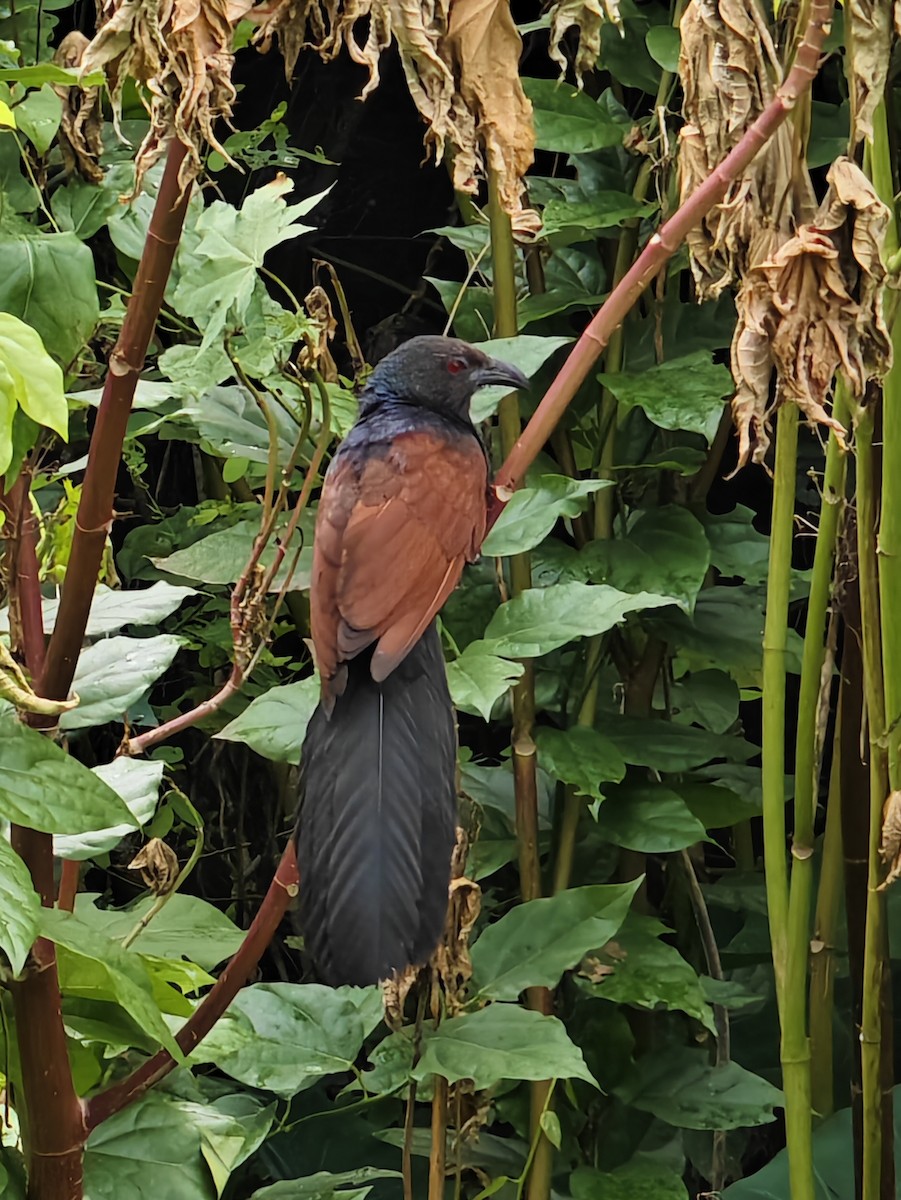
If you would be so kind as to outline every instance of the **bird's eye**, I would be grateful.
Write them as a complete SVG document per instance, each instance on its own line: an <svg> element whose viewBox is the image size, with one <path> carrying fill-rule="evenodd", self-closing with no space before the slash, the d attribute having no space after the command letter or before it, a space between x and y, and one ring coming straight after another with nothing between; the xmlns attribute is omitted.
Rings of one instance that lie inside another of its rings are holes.
<svg viewBox="0 0 901 1200"><path fill-rule="evenodd" d="M462 358L456 357L448 360L447 365L448 372L452 374L456 374L461 372L466 369L467 365L466 361Z"/></svg>

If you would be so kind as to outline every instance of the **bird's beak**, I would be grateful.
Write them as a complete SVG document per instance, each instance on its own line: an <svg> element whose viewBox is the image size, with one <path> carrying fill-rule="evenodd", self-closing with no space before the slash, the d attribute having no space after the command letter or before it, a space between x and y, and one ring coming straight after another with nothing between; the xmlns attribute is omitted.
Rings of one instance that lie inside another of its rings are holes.
<svg viewBox="0 0 901 1200"><path fill-rule="evenodd" d="M513 389L527 389L531 386L529 379L518 367L497 359L490 358L484 366L477 368L473 375L476 389L486 386L507 386Z"/></svg>

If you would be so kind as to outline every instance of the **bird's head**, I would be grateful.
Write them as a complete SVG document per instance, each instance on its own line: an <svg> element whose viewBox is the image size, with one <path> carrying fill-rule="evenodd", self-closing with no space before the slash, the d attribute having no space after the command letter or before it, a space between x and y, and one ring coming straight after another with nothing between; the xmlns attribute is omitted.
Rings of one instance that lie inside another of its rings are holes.
<svg viewBox="0 0 901 1200"><path fill-rule="evenodd" d="M479 388L491 385L507 386L511 389L528 388L529 380L518 367L489 356L475 346L455 338L427 335L411 339L382 359L375 368L361 397L361 412L372 411L385 403L400 402L450 415L468 422L470 401Z"/></svg>

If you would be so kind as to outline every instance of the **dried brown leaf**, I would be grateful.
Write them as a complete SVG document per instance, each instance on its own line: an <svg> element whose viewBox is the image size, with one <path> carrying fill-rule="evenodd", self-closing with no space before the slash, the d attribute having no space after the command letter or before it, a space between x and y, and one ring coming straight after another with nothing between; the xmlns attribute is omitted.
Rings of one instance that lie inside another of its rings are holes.
<svg viewBox="0 0 901 1200"><path fill-rule="evenodd" d="M145 173L162 154L169 138L175 136L189 148L181 173L183 187L199 173L205 142L231 161L213 131L217 119L229 119L236 93L230 77L233 63L232 38L234 26L252 7L252 0L102 0L99 30L84 53L81 66L85 73L102 67L106 73L116 118L120 110L124 84L129 76L146 85L151 94L150 110L151 126L136 158L136 191Z"/></svg>
<svg viewBox="0 0 901 1200"><path fill-rule="evenodd" d="M883 863L889 864L889 872L879 890L883 890L901 877L901 791L893 791L887 798L883 807L883 817L881 839L879 851Z"/></svg>
<svg viewBox="0 0 901 1200"><path fill-rule="evenodd" d="M78 173L88 182L98 184L103 181L104 173L98 162L102 151L102 136L103 120L100 87L64 87L58 86L53 89L61 100L62 110L59 134L59 144L66 174ZM52 59L57 65L70 69L81 67L84 52L89 44L88 39L78 31L72 31L63 38Z"/></svg>
<svg viewBox="0 0 901 1200"><path fill-rule="evenodd" d="M326 382L338 382L338 370L329 348L337 329L337 322L334 316L328 295L322 287L317 284L304 299L304 306L313 326L313 334L301 356L301 363L305 366L312 366L317 368Z"/></svg>
<svg viewBox="0 0 901 1200"><path fill-rule="evenodd" d="M550 56L559 65L562 76L569 67L562 45L570 28L577 27L579 34L578 47L573 65L577 86L581 89L584 75L595 68L601 49L601 29L606 22L622 29L622 19L618 0L555 0L550 9Z"/></svg>
<svg viewBox="0 0 901 1200"><path fill-rule="evenodd" d="M129 870L139 871L146 886L156 895L166 895L172 890L178 877L179 871L178 859L173 850L159 838L151 838L127 866Z"/></svg>
<svg viewBox="0 0 901 1200"><path fill-rule="evenodd" d="M852 100L851 107L853 125L852 140L857 142L872 138L874 113L885 92L891 53L893 14L892 5L883 0L844 0L844 11L850 51L848 57L851 69ZM899 17L899 6L895 6L894 19L897 24Z"/></svg>

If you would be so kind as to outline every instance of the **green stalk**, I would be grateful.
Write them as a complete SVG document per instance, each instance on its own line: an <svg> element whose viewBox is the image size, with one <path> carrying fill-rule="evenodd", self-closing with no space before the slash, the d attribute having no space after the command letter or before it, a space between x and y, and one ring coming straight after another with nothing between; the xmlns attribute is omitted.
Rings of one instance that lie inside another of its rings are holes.
<svg viewBox="0 0 901 1200"><path fill-rule="evenodd" d="M791 1200L814 1200L809 1052L805 1021L806 931L802 944L800 989L789 956L790 939L789 896L785 850L786 831L784 793L785 755L785 670L797 451L798 410L794 405L786 403L779 409L774 483L773 510L763 650L763 735L762 760L764 849L769 924L782 1037L780 1052L782 1068Z"/></svg>
<svg viewBox="0 0 901 1200"><path fill-rule="evenodd" d="M538 848L537 785L537 762L533 731L535 712L534 663L525 659L523 673L512 690L513 727L512 732L512 751L517 838L522 898L527 901L541 896L540 858ZM489 172L489 219L492 257L495 337L514 337L519 333L515 281L515 249L510 218L501 206L496 174ZM549 1200L550 1194L554 1147L541 1130L541 1117L551 1103L553 1082L547 1079L531 1083L531 1135L534 1152L528 1172L528 1200ZM502 398L498 412L503 457L510 454L520 435L521 424L518 394L512 393ZM513 597L531 587L531 566L528 552L511 557L510 582ZM552 1000L548 988L532 988L526 996L528 1007L545 1012L552 1011Z"/></svg>
<svg viewBox="0 0 901 1200"><path fill-rule="evenodd" d="M862 1200L880 1200L882 1168L882 1097L880 1079L882 1036L881 1007L884 963L882 951L885 935L885 906L883 894L878 891L882 873L879 855L883 802L887 794L888 770L884 738L885 726L879 593L876 560L877 484L873 449L874 415L872 406L860 407L855 420L857 455L858 564L861 604L864 689L869 743L870 805L866 917L861 1028L862 1126Z"/></svg>
<svg viewBox="0 0 901 1200"><path fill-rule="evenodd" d="M807 1034L807 978L810 922L814 876L814 825L822 749L821 709L822 675L826 654L826 627L837 539L838 524L844 496L846 456L833 432L828 443L823 489L822 505L813 566L803 653L798 712L791 878L788 912L787 956L782 1015L783 1063L794 1062L800 1082L799 1107L806 1088L807 1117L798 1111L798 1125L806 1121L808 1138L811 1101L811 1049ZM848 410L845 388L837 385L834 409L836 420L846 422Z"/></svg>

